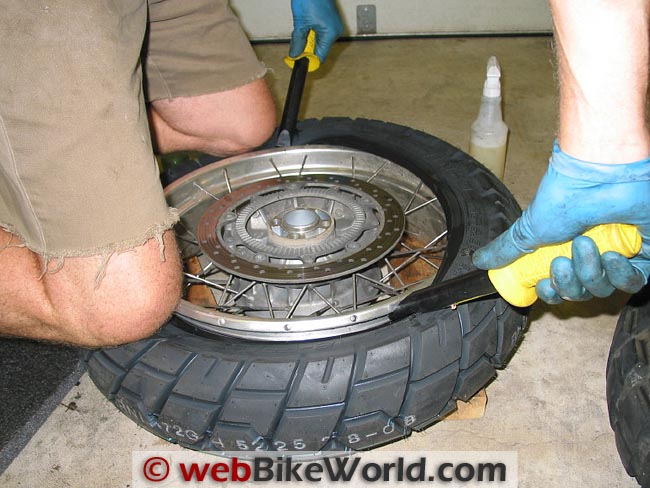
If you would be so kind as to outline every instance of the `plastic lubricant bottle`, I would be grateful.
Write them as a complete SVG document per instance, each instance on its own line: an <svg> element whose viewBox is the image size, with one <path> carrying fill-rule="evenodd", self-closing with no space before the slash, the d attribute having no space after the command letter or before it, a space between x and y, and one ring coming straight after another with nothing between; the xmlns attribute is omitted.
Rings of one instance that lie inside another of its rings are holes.
<svg viewBox="0 0 650 488"><path fill-rule="evenodd" d="M493 172L499 179L503 180L505 169L505 162L508 132L508 128L502 119L501 98L500 69L496 56L491 56L487 64L487 75L484 85L480 109L478 117L471 126L471 132L469 152L472 156Z"/></svg>

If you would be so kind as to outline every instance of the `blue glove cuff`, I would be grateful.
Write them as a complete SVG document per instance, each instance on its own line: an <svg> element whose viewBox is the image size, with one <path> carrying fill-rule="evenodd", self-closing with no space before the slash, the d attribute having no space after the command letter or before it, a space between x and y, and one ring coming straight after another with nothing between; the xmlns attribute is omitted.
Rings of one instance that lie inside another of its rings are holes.
<svg viewBox="0 0 650 488"><path fill-rule="evenodd" d="M563 152L559 146L557 139L554 143L550 164L555 171L565 176L580 180L596 183L624 183L650 180L650 158L625 164L609 164L595 163L579 160Z"/></svg>

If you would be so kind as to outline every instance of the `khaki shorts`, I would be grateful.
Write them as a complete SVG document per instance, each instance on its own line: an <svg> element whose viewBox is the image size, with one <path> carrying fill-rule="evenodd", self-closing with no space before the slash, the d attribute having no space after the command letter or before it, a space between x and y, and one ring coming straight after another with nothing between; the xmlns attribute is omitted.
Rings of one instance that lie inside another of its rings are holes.
<svg viewBox="0 0 650 488"><path fill-rule="evenodd" d="M245 84L263 76L267 70L257 59L226 0L19 0L0 0L0 207L0 225L17 235L30 249L47 259L71 256L107 255L143 244L148 238L161 236L178 218L165 202L152 149L145 105L145 92L148 100L224 91ZM145 58L144 83L140 60L141 50Z"/></svg>

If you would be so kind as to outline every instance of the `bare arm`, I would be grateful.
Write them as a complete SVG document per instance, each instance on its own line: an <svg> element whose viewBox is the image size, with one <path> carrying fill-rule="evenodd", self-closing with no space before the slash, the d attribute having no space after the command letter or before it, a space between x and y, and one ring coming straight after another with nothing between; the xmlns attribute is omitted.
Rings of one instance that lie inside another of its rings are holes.
<svg viewBox="0 0 650 488"><path fill-rule="evenodd" d="M649 0L549 0L554 20L560 87L559 146L553 148L549 166L532 202L519 219L504 233L473 255L474 264L483 269L499 268L534 250L547 245L572 240L572 258L555 258L550 267L550 278L538 281L536 289L538 296L549 303L609 296L615 288L631 293L638 291L650 277L650 149L646 119L646 99L648 84L649 16L650 4ZM591 239L579 235L598 224L625 223L635 225L643 240L642 252L629 260L614 251L602 253Z"/></svg>
<svg viewBox="0 0 650 488"><path fill-rule="evenodd" d="M559 68L560 92L560 124L559 135L560 145L565 152L579 159L607 163L626 163L646 158L650 153L650 145L645 117L646 97L648 81L648 38L650 3L646 0L549 0L556 31L556 45Z"/></svg>

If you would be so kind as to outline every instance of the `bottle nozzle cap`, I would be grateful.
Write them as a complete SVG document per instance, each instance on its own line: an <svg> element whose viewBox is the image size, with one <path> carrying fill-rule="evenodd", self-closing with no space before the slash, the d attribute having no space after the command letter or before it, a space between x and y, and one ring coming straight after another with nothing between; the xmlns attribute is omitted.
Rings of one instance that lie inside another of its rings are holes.
<svg viewBox="0 0 650 488"><path fill-rule="evenodd" d="M495 56L491 56L488 60L486 74L487 74L483 91L483 96L488 97L501 97L501 86L500 82L501 70L497 59Z"/></svg>

